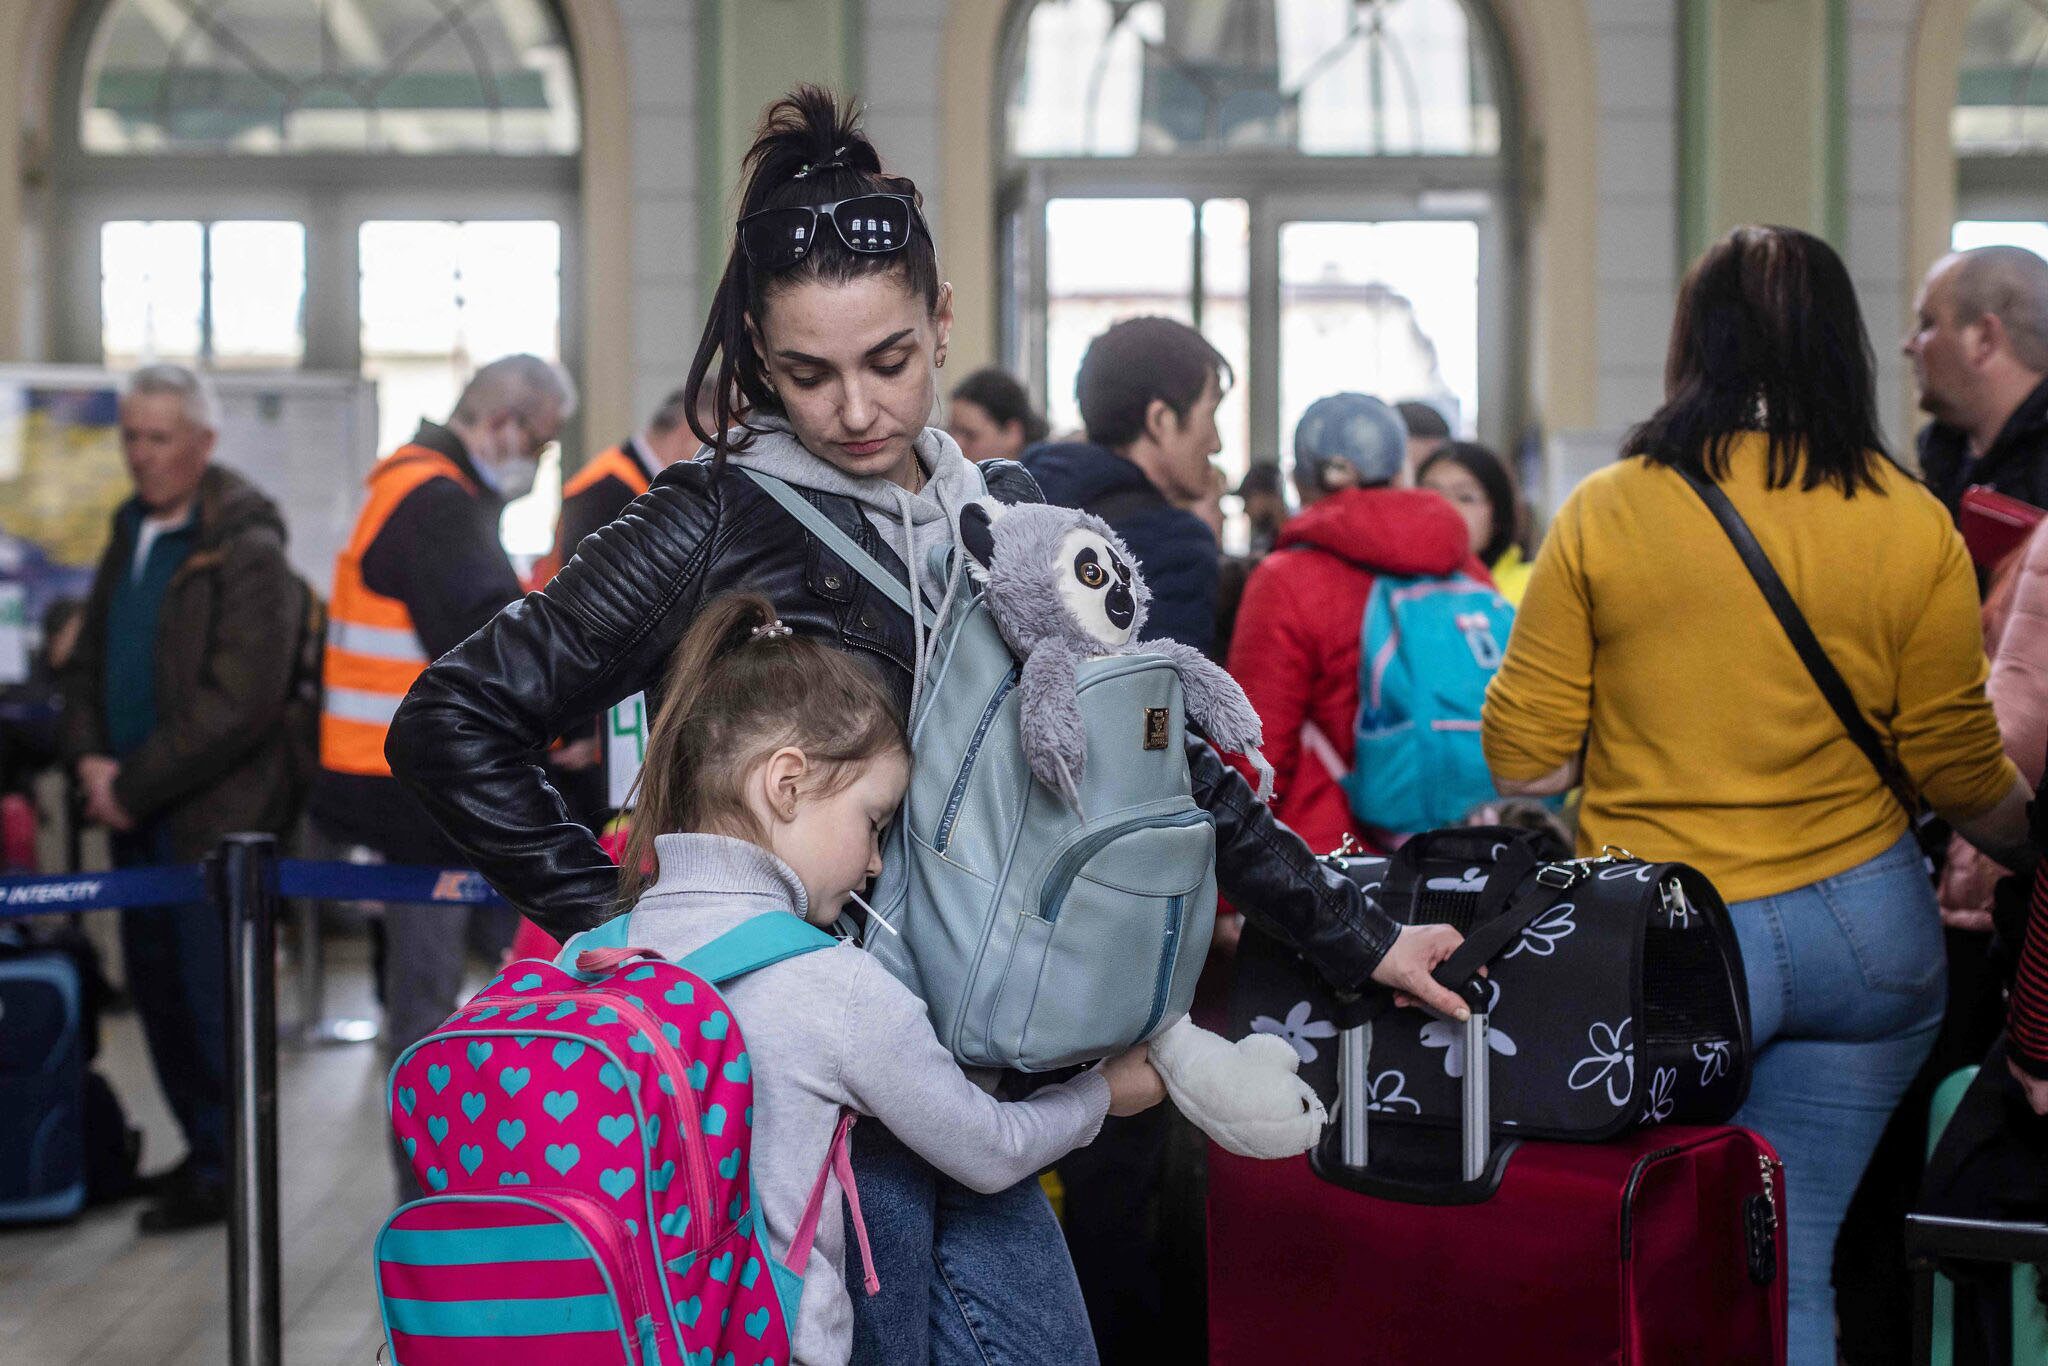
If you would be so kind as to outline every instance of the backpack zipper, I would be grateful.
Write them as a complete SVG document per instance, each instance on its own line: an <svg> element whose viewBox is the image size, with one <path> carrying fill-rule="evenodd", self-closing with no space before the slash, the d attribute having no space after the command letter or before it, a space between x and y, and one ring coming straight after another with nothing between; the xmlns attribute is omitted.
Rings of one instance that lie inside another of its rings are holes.
<svg viewBox="0 0 2048 1366"><path fill-rule="evenodd" d="M1149 1037L1162 1018L1176 963L1185 896L1175 896L1168 899L1164 942L1161 959L1155 982L1155 995L1152 1009L1138 1036L1139 1041Z"/></svg>
<svg viewBox="0 0 2048 1366"><path fill-rule="evenodd" d="M1185 812L1131 818L1094 832L1067 849L1055 862L1041 887L1040 916L1049 923L1056 923L1062 902L1083 865L1103 849L1124 835L1140 829L1153 828L1183 828L1213 820L1207 811L1196 808Z"/></svg>
<svg viewBox="0 0 2048 1366"><path fill-rule="evenodd" d="M1018 682L1019 672L1013 665L987 703L960 764L940 821L934 835L933 850L943 857L946 853L965 794L974 764L1001 705Z"/></svg>

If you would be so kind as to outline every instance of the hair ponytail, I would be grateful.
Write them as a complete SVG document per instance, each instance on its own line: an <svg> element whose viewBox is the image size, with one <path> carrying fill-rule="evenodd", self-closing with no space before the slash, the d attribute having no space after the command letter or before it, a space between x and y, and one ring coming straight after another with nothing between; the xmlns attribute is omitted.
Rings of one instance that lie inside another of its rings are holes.
<svg viewBox="0 0 2048 1366"><path fill-rule="evenodd" d="M857 765L909 746L901 717L882 682L859 659L781 627L773 604L756 593L732 593L719 598L700 611L671 658L632 800L631 833L621 861L620 904L629 907L645 888L654 865L654 840L660 834L682 831L725 834L759 840L742 789L756 762L785 745L798 747L822 773L825 793L853 779Z"/></svg>
<svg viewBox="0 0 2048 1366"><path fill-rule="evenodd" d="M934 245L924 232L911 232L902 251L869 256L848 250L833 231L819 232L802 262L766 277L751 267L735 236L686 380L691 430L711 449L715 463L751 444L751 431L732 432L737 414L751 410L782 417L785 411L766 379L747 320L760 318L770 290L808 278L840 284L862 275L899 270L929 310L937 308L940 280ZM881 156L860 125L860 111L819 86L802 85L768 107L745 156L737 220L760 210L826 202L873 193L904 194L922 208L922 197L912 180L884 173ZM707 386L710 393L711 432L698 426Z"/></svg>

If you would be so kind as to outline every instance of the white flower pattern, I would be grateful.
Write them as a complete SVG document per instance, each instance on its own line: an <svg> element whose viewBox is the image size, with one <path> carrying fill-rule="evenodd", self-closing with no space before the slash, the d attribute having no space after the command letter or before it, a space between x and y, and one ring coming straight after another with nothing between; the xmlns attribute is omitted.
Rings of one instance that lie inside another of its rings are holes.
<svg viewBox="0 0 2048 1366"><path fill-rule="evenodd" d="M1713 1041L1706 1043L1694 1043L1692 1050L1694 1058L1701 1063L1700 1085L1704 1087L1728 1072L1731 1062L1730 1044L1726 1041Z"/></svg>
<svg viewBox="0 0 2048 1366"><path fill-rule="evenodd" d="M1654 1072L1643 1118L1645 1123L1661 1123L1671 1115L1675 1106L1674 1092L1677 1078L1677 1069L1659 1066Z"/></svg>
<svg viewBox="0 0 2048 1366"><path fill-rule="evenodd" d="M1579 1092L1604 1083L1609 1102L1617 1108L1624 1106L1633 1092L1635 1059L1629 1035L1632 1027L1632 1016L1612 1025L1597 1021L1588 1028L1588 1042L1594 1050L1593 1054L1576 1062L1567 1079L1569 1088Z"/></svg>
<svg viewBox="0 0 2048 1366"><path fill-rule="evenodd" d="M1576 931L1575 902L1561 902L1525 928L1515 946L1503 955L1503 961L1514 958L1526 951L1535 956L1548 957L1555 953L1558 943Z"/></svg>
<svg viewBox="0 0 2048 1366"><path fill-rule="evenodd" d="M1423 1047L1445 1049L1444 1066L1446 1075L1452 1078L1462 1078L1465 1070L1464 1026L1443 1021L1431 1020L1420 1030L1419 1041ZM1504 1057L1513 1057L1519 1052L1515 1041L1497 1027L1488 1027L1487 1038L1489 1051ZM1487 979L1489 995L1488 1011L1490 1015L1497 1007L1501 991L1497 980Z"/></svg>
<svg viewBox="0 0 2048 1366"><path fill-rule="evenodd" d="M1303 1063L1312 1063L1319 1057L1319 1051L1310 1040L1332 1038L1338 1033L1332 1022L1311 1019L1312 1006L1304 999L1294 1005L1283 1022L1268 1016L1255 1016L1250 1023L1252 1031L1279 1036L1291 1045Z"/></svg>
<svg viewBox="0 0 2048 1366"><path fill-rule="evenodd" d="M1420 1114L1420 1102L1405 1094L1405 1076L1401 1071L1391 1069L1371 1079L1366 1109L1370 1112Z"/></svg>

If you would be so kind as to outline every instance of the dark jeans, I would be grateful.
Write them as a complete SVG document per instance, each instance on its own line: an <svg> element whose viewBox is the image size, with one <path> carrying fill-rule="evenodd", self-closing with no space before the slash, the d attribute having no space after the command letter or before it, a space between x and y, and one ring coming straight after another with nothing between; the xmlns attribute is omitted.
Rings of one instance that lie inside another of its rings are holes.
<svg viewBox="0 0 2048 1366"><path fill-rule="evenodd" d="M860 1124L853 1137L853 1165L881 1288L872 1298L866 1294L849 1221L846 1267L854 1308L853 1366L1093 1366L1095 1356L1078 1287L1050 1207L1035 1177L991 1195L981 1195L941 1174L905 1146L877 1120Z"/></svg>
<svg viewBox="0 0 2048 1366"><path fill-rule="evenodd" d="M160 1086L187 1142L193 1179L206 1184L225 1183L228 1145L227 960L225 924L220 911L207 901L188 904L123 910L120 919L124 972ZM168 838L159 826L113 837L112 850L117 867L172 863Z"/></svg>

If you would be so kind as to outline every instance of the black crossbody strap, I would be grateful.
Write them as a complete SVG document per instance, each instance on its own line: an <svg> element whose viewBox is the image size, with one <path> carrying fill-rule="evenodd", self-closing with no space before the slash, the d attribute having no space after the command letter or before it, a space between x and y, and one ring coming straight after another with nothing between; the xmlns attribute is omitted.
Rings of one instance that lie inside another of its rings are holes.
<svg viewBox="0 0 2048 1366"><path fill-rule="evenodd" d="M1917 821L1920 806L1915 790L1862 712L1846 682L1835 668L1745 520L1722 489L1683 467L1672 466L1711 511L1734 546L1811 677L1848 734L1913 821Z"/></svg>

